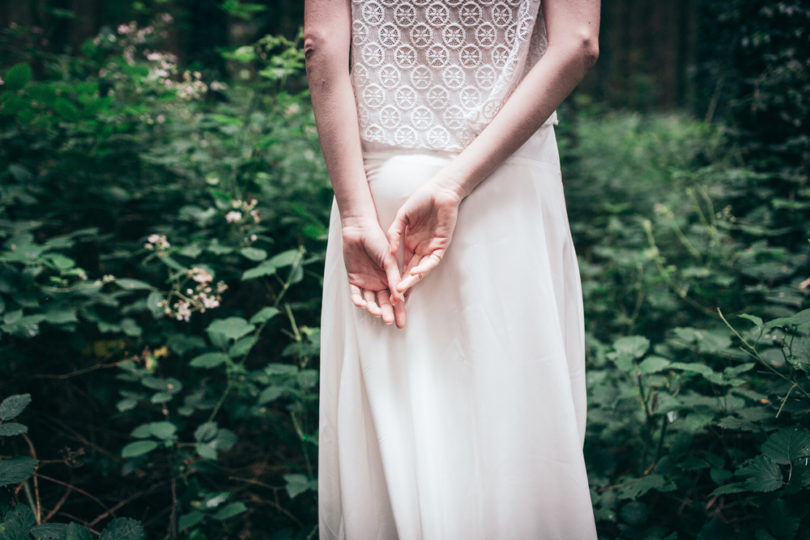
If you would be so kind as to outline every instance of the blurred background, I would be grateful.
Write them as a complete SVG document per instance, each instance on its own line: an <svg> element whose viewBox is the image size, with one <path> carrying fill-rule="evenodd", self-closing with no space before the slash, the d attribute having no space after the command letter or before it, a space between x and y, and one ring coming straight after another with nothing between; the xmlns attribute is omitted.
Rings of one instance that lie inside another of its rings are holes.
<svg viewBox="0 0 810 540"><path fill-rule="evenodd" d="M94 538L292 539L317 538L317 439L319 312L325 241L332 194L320 153L304 75L301 32L303 1L22 0L0 2L0 539ZM602 538L810 539L810 318L809 169L810 6L801 1L724 0L616 0L603 3L599 62L559 110L558 136L569 215L580 262L586 311L589 413L585 452L599 533Z"/></svg>

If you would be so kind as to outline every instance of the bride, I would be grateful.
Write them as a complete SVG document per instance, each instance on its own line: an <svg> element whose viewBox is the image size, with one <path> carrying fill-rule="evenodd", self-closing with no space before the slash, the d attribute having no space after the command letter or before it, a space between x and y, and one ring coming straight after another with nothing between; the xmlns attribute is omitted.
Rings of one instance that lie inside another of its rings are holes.
<svg viewBox="0 0 810 540"><path fill-rule="evenodd" d="M555 134L556 108L597 60L599 0L312 0L305 0L305 50L308 82L323 153L334 194L324 273L322 319L319 454L319 517L321 538L375 539L570 539L597 537L582 450L586 412L583 314L579 272L567 218Z"/></svg>

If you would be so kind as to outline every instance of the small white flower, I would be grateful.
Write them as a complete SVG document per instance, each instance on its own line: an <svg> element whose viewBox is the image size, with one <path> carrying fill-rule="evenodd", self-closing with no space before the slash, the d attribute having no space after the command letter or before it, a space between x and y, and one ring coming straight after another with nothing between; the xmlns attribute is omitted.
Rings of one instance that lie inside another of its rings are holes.
<svg viewBox="0 0 810 540"><path fill-rule="evenodd" d="M226 220L231 223L234 222L241 220L242 216L242 213L238 211L231 211L226 214Z"/></svg>

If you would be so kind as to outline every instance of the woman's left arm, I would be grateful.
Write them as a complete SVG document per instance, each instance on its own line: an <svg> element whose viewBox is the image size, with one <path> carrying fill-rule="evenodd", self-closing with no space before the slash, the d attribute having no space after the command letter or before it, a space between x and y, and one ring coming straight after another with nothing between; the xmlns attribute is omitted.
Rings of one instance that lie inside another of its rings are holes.
<svg viewBox="0 0 810 540"><path fill-rule="evenodd" d="M598 59L598 39L600 15L600 0L543 0L542 7L547 29L548 45L544 54L525 76L490 123L460 154L410 197L399 211L388 232L392 252L396 252L404 234L407 267L397 289L403 291L414 285L428 272L438 265L451 240L459 203L526 141L548 118L581 80Z"/></svg>

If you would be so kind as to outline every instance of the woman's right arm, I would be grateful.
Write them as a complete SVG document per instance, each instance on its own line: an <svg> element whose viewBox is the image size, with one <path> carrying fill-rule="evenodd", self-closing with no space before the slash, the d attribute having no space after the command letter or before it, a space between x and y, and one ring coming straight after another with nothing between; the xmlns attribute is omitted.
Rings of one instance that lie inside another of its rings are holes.
<svg viewBox="0 0 810 540"><path fill-rule="evenodd" d="M307 76L316 123L327 170L334 190L342 225L344 258L349 278L352 300L355 304L390 323L395 320L400 328L404 325L403 296L392 288L401 278L395 257L390 253L386 236L380 227L364 169L355 99L349 72L349 59L351 40L351 0L305 0L304 43ZM394 300L393 309L389 300Z"/></svg>

